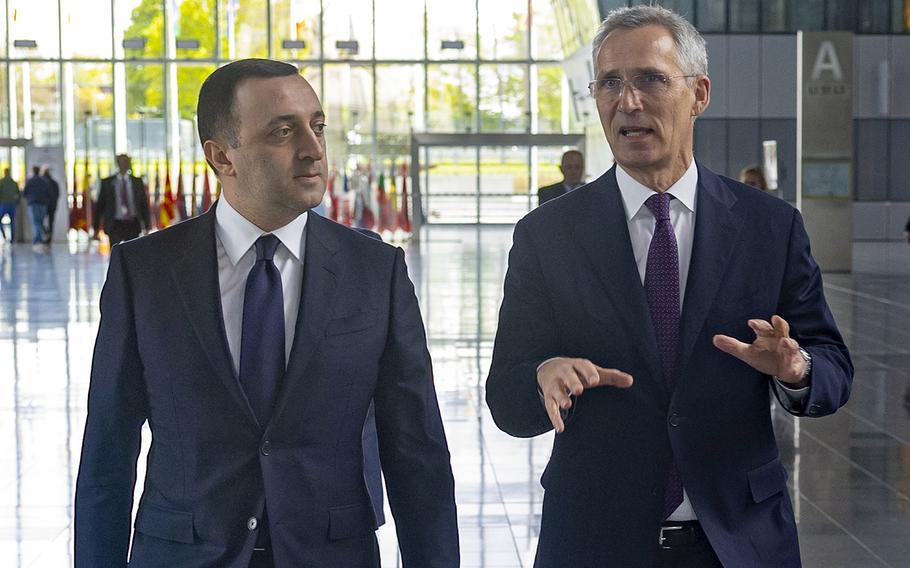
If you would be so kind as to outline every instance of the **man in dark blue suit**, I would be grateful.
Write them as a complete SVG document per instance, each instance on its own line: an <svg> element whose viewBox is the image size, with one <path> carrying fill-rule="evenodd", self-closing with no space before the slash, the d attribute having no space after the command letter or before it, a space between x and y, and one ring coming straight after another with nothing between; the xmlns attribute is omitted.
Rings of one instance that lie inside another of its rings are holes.
<svg viewBox="0 0 910 568"><path fill-rule="evenodd" d="M556 428L552 455L541 480L545 493L536 563L537 567L799 567L800 563L796 524L772 427L769 391L795 416L824 416L847 402L853 367L824 297L820 272L810 253L809 242L799 213L785 202L709 171L693 159L693 126L711 99L704 41L688 22L662 7L639 6L611 11L593 42L596 77L590 88L617 165L593 182L531 212L515 228L486 397L497 426L514 436L529 437Z"/></svg>
<svg viewBox="0 0 910 568"><path fill-rule="evenodd" d="M223 197L207 214L114 248L101 301L102 317L94 353L87 420L76 492L75 563L78 568L127 566L136 567L379 567L374 502L375 460L364 466L364 447L370 446L369 405L375 404L375 433L404 566L454 568L459 562L454 486L421 317L402 251L308 212L321 201L326 182L325 116L315 92L293 65L265 60L241 60L215 70L201 87L197 115L205 156L223 184ZM142 426L147 420L152 433L144 488L131 538L130 517Z"/></svg>

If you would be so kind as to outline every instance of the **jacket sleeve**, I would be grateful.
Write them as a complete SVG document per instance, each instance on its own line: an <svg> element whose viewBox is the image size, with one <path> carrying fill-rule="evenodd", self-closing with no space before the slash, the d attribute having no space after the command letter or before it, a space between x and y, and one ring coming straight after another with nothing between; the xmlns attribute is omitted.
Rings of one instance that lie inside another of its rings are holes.
<svg viewBox="0 0 910 568"><path fill-rule="evenodd" d="M492 362L486 385L486 400L495 422L500 429L514 436L531 437L546 432L552 428L539 394L537 380L537 368L543 361L561 354L555 351L558 345L555 316L544 285L540 263L531 235L522 221L516 225L504 285L504 292L493 350Z"/></svg>
<svg viewBox="0 0 910 568"><path fill-rule="evenodd" d="M392 274L388 338L380 363L378 381L374 397L381 465L385 476L389 502L394 517L404 568L455 568L459 566L459 551L453 475L450 464L450 458L437 400L424 329L413 285L408 277L402 249L397 249Z"/></svg>
<svg viewBox="0 0 910 568"><path fill-rule="evenodd" d="M779 313L790 325L791 335L812 357L808 398L801 407L793 407L781 401L782 406L790 412L799 416L823 416L833 413L847 402L851 389L854 371L852 361L824 296L820 269L811 255L809 240L800 213L794 209L791 227L787 264L779 306Z"/></svg>
<svg viewBox="0 0 910 568"><path fill-rule="evenodd" d="M147 417L147 401L138 349L129 279L123 261L122 246L115 246L112 250L110 265L100 301L101 319L93 356L88 403L88 411L75 494L75 568L106 567L126 567L137 459L140 450L141 428Z"/></svg>
<svg viewBox="0 0 910 568"><path fill-rule="evenodd" d="M151 230L151 222L149 202L149 197L146 191L144 184L140 178L134 178L134 187L136 190L134 194L137 200L138 215L145 231Z"/></svg>

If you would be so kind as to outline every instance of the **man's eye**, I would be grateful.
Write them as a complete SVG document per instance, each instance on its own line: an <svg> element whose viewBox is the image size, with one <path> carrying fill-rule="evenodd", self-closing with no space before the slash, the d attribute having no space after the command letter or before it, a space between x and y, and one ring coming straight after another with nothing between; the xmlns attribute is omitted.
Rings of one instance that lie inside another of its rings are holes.
<svg viewBox="0 0 910 568"><path fill-rule="evenodd" d="M619 78L606 78L601 81L602 86L608 89L617 89L621 86L622 82Z"/></svg>
<svg viewBox="0 0 910 568"><path fill-rule="evenodd" d="M666 83L667 79L665 75L661 74L658 74L647 74L642 77L643 82L650 83Z"/></svg>
<svg viewBox="0 0 910 568"><path fill-rule="evenodd" d="M284 127L274 131L275 135L281 138L285 138L290 136L292 132L292 129L288 127Z"/></svg>
<svg viewBox="0 0 910 568"><path fill-rule="evenodd" d="M326 124L322 123L318 123L313 126L314 133L321 134L324 132Z"/></svg>

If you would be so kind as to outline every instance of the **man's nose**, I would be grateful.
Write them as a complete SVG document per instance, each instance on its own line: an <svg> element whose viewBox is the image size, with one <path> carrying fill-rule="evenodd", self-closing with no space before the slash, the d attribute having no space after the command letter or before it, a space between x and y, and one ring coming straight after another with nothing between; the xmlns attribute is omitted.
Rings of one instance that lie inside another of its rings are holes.
<svg viewBox="0 0 910 568"><path fill-rule="evenodd" d="M641 101L638 90L629 82L624 82L621 87L618 102L618 109L620 112L627 113L642 109Z"/></svg>
<svg viewBox="0 0 910 568"><path fill-rule="evenodd" d="M298 159L310 159L318 161L324 158L324 148L317 134L311 129L306 129L300 136L297 154Z"/></svg>

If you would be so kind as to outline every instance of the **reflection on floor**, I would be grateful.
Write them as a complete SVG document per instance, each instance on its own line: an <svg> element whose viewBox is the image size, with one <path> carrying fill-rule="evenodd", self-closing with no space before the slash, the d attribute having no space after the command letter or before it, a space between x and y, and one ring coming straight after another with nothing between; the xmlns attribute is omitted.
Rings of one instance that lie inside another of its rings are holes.
<svg viewBox="0 0 910 568"><path fill-rule="evenodd" d="M777 411L775 421L783 459L791 473L790 483L799 525L805 567L910 567L910 341L910 248L903 243L857 245L856 273L825 275L826 294L854 356L857 372L851 403L835 415L821 420L796 420ZM72 496L84 421L90 363L98 316L97 305L107 262L83 242L56 246L50 254L35 253L28 244L0 248L0 475L0 567L64 567L72 565ZM537 480L548 457L551 434L530 440L511 439L496 429L483 402L483 385L490 357L510 239L508 228L436 228L427 231L419 246L409 246L409 264L421 301L435 365L435 376L455 469L464 567L531 567L536 543L542 491ZM385 566L398 566L394 528L391 522L379 531Z"/></svg>

